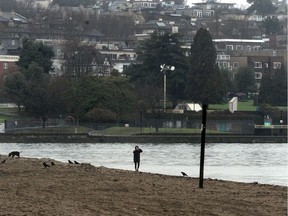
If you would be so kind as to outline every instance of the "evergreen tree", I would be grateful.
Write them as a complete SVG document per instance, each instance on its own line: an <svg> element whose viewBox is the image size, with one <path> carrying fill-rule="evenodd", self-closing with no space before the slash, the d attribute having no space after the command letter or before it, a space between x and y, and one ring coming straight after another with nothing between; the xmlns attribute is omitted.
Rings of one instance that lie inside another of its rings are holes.
<svg viewBox="0 0 288 216"><path fill-rule="evenodd" d="M30 64L28 70L25 70L24 72L26 79L26 83L24 93L24 99L23 103L26 112L36 117L40 117L42 120L43 124L43 128L45 128L45 124L48 119L48 113L49 113L51 109L51 105L48 99L49 99L48 84L49 86L49 75L45 73L44 74L43 68L35 63L31 63L33 64Z"/></svg>
<svg viewBox="0 0 288 216"><path fill-rule="evenodd" d="M23 74L19 72L16 72L6 77L4 84L6 93L10 96L12 100L18 107L18 111L20 112L22 106L24 101L24 94L25 84L26 86L25 78Z"/></svg>
<svg viewBox="0 0 288 216"><path fill-rule="evenodd" d="M23 47L19 57L20 57L18 62L16 63L19 67L27 70L29 67L33 62L37 64L43 68L43 72L48 73L53 70L52 65L53 63L52 58L54 57L54 53L51 47L49 47L45 45L41 42L35 42L31 40L25 39L24 39L23 43Z"/></svg>
<svg viewBox="0 0 288 216"><path fill-rule="evenodd" d="M18 106L23 104L26 112L34 116L42 119L43 123L43 127L45 127L45 123L48 118L48 114L51 110L51 107L49 99L49 93L48 89L50 81L48 72L52 70L52 58L54 54L51 48L43 44L44 43L35 42L26 39L23 43L23 48L20 54L20 58L17 64L19 68L19 73L15 73L7 77L7 81L5 84L6 90L7 92Z"/></svg>
<svg viewBox="0 0 288 216"><path fill-rule="evenodd" d="M240 92L246 93L249 92L254 92L256 87L255 84L255 79L254 72L251 68L247 67L240 67L235 76L235 80L237 91Z"/></svg>
<svg viewBox="0 0 288 216"><path fill-rule="evenodd" d="M173 66L176 68L174 71L166 70L167 79L167 98L173 101L174 105L178 99L184 99L185 79L185 74L187 70L187 58L184 53L186 52L181 48L181 44L179 41L179 34L171 34L167 33L162 35L156 34L158 33L153 33L150 38L144 41L138 48L138 59L143 63L136 65L132 65L129 69L124 72L129 77L131 82L135 84L136 87L143 88L148 85L152 87L153 86L157 88L163 88L163 74L160 67L162 64Z"/></svg>
<svg viewBox="0 0 288 216"><path fill-rule="evenodd" d="M270 104L272 100L271 92L273 92L272 77L272 73L269 71L265 71L262 76L262 77L259 90L259 96L258 100L259 104Z"/></svg>
<svg viewBox="0 0 288 216"><path fill-rule="evenodd" d="M248 0L246 1L252 5L247 9L248 13L252 13L257 12L259 14L265 15L269 14L273 14L277 9L278 8L274 6L271 0Z"/></svg>
<svg viewBox="0 0 288 216"><path fill-rule="evenodd" d="M233 74L229 71L230 70L224 69L219 70L221 71L221 75L225 83L226 88L228 92L234 92L235 90L235 83L233 78Z"/></svg>
<svg viewBox="0 0 288 216"><path fill-rule="evenodd" d="M271 97L271 105L278 106L287 106L287 72L284 67L282 67L276 71L275 72L273 75L272 84L273 91L271 91L272 96Z"/></svg>
<svg viewBox="0 0 288 216"><path fill-rule="evenodd" d="M189 59L189 70L187 75L186 86L186 94L189 100L196 102L208 103L219 103L223 102L225 93L225 86L219 69L216 63L216 50L213 43L212 38L209 32L206 29L202 28L197 31L191 46L191 53Z"/></svg>
<svg viewBox="0 0 288 216"><path fill-rule="evenodd" d="M274 16L272 18L270 17L266 18L262 23L262 26L265 28L265 32L267 35L280 34L282 30L282 26L278 18Z"/></svg>
<svg viewBox="0 0 288 216"><path fill-rule="evenodd" d="M259 96L259 103L261 104L266 103L264 104L269 104L275 106L287 106L287 73L284 67L281 67L281 68L274 72L267 72L263 74L260 87Z"/></svg>

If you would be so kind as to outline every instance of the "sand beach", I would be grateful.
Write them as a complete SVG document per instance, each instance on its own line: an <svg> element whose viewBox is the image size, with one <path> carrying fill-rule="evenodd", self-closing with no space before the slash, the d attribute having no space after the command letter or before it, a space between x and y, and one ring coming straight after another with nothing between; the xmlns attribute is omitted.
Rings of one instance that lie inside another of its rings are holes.
<svg viewBox="0 0 288 216"><path fill-rule="evenodd" d="M64 163L47 158L38 159L21 157L8 158L5 154L0 156L0 180L0 215L6 216L11 215L19 216L44 215L86 216L107 215L134 215L166 215L219 215L223 216L227 215L282 216L287 216L287 187L283 186L258 184L257 182L251 183L243 183L210 179L204 179L204 189L199 188L199 179L179 176L172 176L98 167L87 163L75 164ZM45 168L43 164L44 160L50 166ZM51 165L52 161L56 165Z"/></svg>

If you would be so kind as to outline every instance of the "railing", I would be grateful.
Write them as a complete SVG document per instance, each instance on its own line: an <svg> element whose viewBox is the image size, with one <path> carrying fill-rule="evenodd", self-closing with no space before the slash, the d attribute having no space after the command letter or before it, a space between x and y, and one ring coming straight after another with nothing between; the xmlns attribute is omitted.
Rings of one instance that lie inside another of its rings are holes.
<svg viewBox="0 0 288 216"><path fill-rule="evenodd" d="M114 124L116 123L92 123L94 122L86 123L80 122L76 126L76 122L69 118L61 118L57 119L49 119L46 123L46 127L42 129L42 121L38 119L22 119L6 120L4 132L9 133L65 133L87 133L95 135L124 135L147 134L176 134L197 135L201 134L201 120L184 120L162 119L147 119L141 121L137 120L129 122ZM245 135L265 134L269 135L286 134L287 130L287 125L255 125L253 121L245 120L208 120L207 123L206 133L209 135L228 135L230 134Z"/></svg>
<svg viewBox="0 0 288 216"><path fill-rule="evenodd" d="M255 125L254 128L257 129L288 129L288 125Z"/></svg>

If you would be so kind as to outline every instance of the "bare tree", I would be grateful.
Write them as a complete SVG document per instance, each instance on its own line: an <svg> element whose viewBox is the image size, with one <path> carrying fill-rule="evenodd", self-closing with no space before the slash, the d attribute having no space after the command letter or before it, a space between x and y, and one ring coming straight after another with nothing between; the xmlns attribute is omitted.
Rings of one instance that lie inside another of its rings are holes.
<svg viewBox="0 0 288 216"><path fill-rule="evenodd" d="M83 75L101 75L106 72L105 71L105 59L99 51L95 49L94 45L83 44L82 45L80 41L72 40L71 41L67 41L64 45L63 52L64 50L64 73L65 75L70 77L77 78L81 77Z"/></svg>

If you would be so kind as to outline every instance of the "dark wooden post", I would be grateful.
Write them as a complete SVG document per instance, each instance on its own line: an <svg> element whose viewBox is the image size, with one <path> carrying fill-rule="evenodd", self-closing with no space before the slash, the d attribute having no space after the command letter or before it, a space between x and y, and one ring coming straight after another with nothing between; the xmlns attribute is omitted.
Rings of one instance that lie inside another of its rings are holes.
<svg viewBox="0 0 288 216"><path fill-rule="evenodd" d="M206 125L206 118L208 105L204 104L203 103L202 110L202 122L201 139L201 144L200 161L200 171L199 184L199 188L203 188L204 174L204 165L205 147L205 143Z"/></svg>

